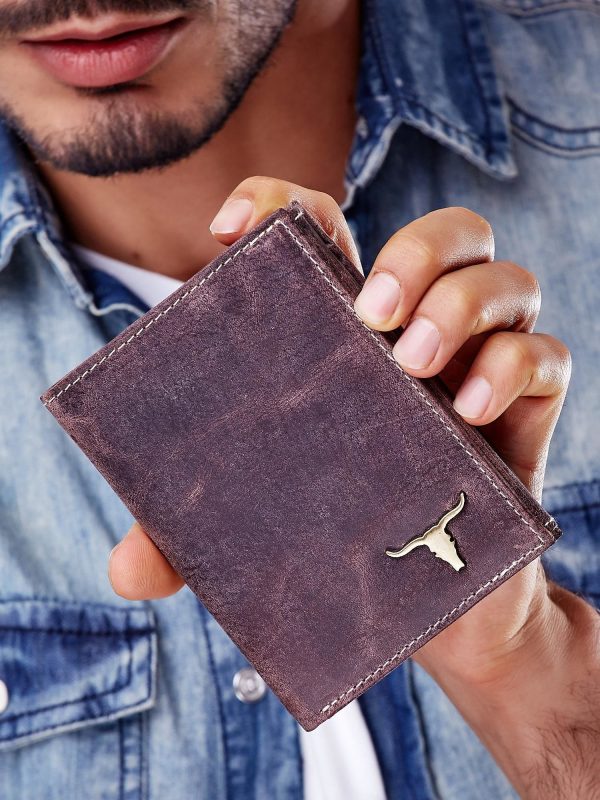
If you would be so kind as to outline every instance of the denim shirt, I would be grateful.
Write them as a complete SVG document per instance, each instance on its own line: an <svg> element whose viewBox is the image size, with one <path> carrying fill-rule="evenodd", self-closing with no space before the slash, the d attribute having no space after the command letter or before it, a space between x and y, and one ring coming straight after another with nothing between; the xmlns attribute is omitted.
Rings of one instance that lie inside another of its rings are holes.
<svg viewBox="0 0 600 800"><path fill-rule="evenodd" d="M239 702L231 678L248 663L187 587L166 601L129 603L113 594L106 576L106 556L134 520L109 486L38 401L43 390L143 313L146 308L118 282L81 272L64 239L49 196L13 136L0 128L0 307L3 355L0 364L0 677L10 693L8 705L0 715L0 795L3 800L121 800L205 798L209 800L301 799L302 768L296 723L269 690L257 703ZM600 599L600 395L599 366L600 156L600 5L598 1L512 0L364 0L363 43L357 100L359 119L347 168L347 197L343 209L359 247L366 275L379 249L397 228L435 208L462 204L485 216L495 228L497 259L510 259L536 272L542 287L542 311L537 328L559 337L569 345L575 361L571 386L550 450L543 502L565 533L541 558L550 577L597 605ZM390 798L475 800L518 797L486 749L428 674L410 659L359 698Z"/></svg>

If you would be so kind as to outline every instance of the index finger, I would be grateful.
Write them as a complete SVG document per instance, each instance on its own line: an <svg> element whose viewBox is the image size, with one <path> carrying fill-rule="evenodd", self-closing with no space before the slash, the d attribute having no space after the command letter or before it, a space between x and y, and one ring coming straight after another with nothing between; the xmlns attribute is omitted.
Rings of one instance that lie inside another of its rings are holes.
<svg viewBox="0 0 600 800"><path fill-rule="evenodd" d="M334 240L362 273L357 249L340 206L330 195L285 181L263 176L255 176L247 179L238 185L225 201L210 225L211 233L222 243L230 245L277 209L284 207L296 199L317 220L327 234Z"/></svg>

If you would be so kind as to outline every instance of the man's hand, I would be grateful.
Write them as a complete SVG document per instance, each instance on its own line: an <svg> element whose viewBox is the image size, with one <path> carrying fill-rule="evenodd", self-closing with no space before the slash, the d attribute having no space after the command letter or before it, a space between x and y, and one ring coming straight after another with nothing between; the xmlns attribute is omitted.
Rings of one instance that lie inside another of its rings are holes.
<svg viewBox="0 0 600 800"><path fill-rule="evenodd" d="M405 327L392 353L407 373L421 378L439 375L454 394L454 406L467 422L476 426L533 494L540 499L548 447L565 395L570 373L570 355L565 345L548 335L532 332L540 307L540 290L534 275L512 262L494 261L494 238L489 222L463 207L435 211L397 231L382 248L355 304L355 310L371 328L384 331ZM598 678L598 615L584 601L548 581L538 557L430 641L412 657L436 679L484 741L519 790L534 798L540 785L533 776L539 765L537 733L551 710L577 716L576 705L567 695L570 684ZM297 198L358 266L357 253L342 212L329 196L278 180L258 177L243 181L230 196L213 221L211 231L218 240L228 246L273 211ZM129 599L159 598L176 592L184 583L136 523L110 556L109 572L114 591ZM498 735L490 714L503 721L521 755L516 756L510 740ZM555 699L537 689L543 680L563 696ZM569 669L565 655L570 654L579 660Z"/></svg>

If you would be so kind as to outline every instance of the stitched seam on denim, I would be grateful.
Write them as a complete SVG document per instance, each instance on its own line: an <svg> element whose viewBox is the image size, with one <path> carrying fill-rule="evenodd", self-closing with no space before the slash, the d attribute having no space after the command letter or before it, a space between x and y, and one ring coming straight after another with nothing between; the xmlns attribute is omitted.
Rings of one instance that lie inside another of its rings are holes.
<svg viewBox="0 0 600 800"><path fill-rule="evenodd" d="M555 145L532 135L523 129L514 124L512 128L514 136L537 150L561 159L571 159L591 157L597 156L600 151L600 145L584 146L580 148L566 147Z"/></svg>
<svg viewBox="0 0 600 800"><path fill-rule="evenodd" d="M0 605L13 604L37 604L46 606L51 605L57 605L61 606L61 611L64 608L74 608L80 610L86 610L88 607L108 610L112 616L118 614L122 616L129 617L132 613L137 615L144 614L145 616L153 618L153 612L147 608L137 608L134 610L125 608L108 603L103 603L87 600L79 601L53 596L46 596L28 595L25 597L17 596L7 597L0 599ZM135 631L139 630L134 627L129 630ZM140 630L146 632L145 628ZM155 630L154 626L151 630Z"/></svg>
<svg viewBox="0 0 600 800"><path fill-rule="evenodd" d="M423 706L418 695L415 680L415 673L416 663L409 661L406 666L406 680L407 698L410 702L410 709L415 719L422 750L422 762L425 766L427 778L431 787L432 793L431 800L444 800L443 796L439 789L438 782L437 771L434 767L430 730L428 730L427 724L423 710Z"/></svg>
<svg viewBox="0 0 600 800"><path fill-rule="evenodd" d="M320 714L325 714L360 687L376 676L387 667L399 659L405 651L456 612L465 604L507 572L520 562L544 546L539 544L517 559L467 597L462 600L455 608L448 612L411 641L406 644L367 676L356 683L343 693L331 701L320 710Z"/></svg>
<svg viewBox="0 0 600 800"><path fill-rule="evenodd" d="M496 10L509 16L520 18L532 18L553 15L562 11L580 11L594 13L600 12L600 6L596 0L581 0L573 2L569 2L569 0L559 0L558 2L542 4L536 6L532 5L528 8L520 5L519 3L508 3L495 0L476 0L477 4L483 8Z"/></svg>
<svg viewBox="0 0 600 800"><path fill-rule="evenodd" d="M481 40L479 43L475 43L472 36L473 24L467 17L469 13L462 0L457 0L455 3L458 15L460 19L460 25L465 40L468 57L474 77L477 88L485 122L485 135L487 140L485 149L486 155L490 150L490 143L493 138L491 128L491 99L488 93L484 87L481 72L484 62L481 52L475 56L474 49L477 48L479 52L482 48ZM484 33L480 31L480 39Z"/></svg>
<svg viewBox="0 0 600 800"><path fill-rule="evenodd" d="M546 128L550 131L560 134L571 135L596 133L600 133L600 125L577 128L568 128L556 125L545 120L535 115L521 107L515 100L508 96L507 98L509 105L513 108L515 113L523 117L527 120Z"/></svg>
<svg viewBox="0 0 600 800"><path fill-rule="evenodd" d="M402 97L404 103L416 105L427 115L452 131L471 140L475 145L480 144L480 137L467 129L459 127L431 109L429 106L417 99L417 95L413 92L404 88L400 89L391 77L394 71L391 65L380 33L373 24L372 29L373 39L377 46L374 48L374 52L390 96L396 94ZM377 16L373 13L370 18L374 20ZM414 118L406 121L413 122Z"/></svg>
<svg viewBox="0 0 600 800"><path fill-rule="evenodd" d="M119 747L119 800L124 800L124 746L123 739L124 735L123 726L123 721L119 720L117 724L118 729Z"/></svg>
<svg viewBox="0 0 600 800"><path fill-rule="evenodd" d="M479 136L465 128L460 127L437 112L433 111L429 106L417 99L415 95L403 89L398 89L398 94L402 96L403 100L407 103L417 106L423 113L423 117L415 114L408 119L404 118L407 123L412 123L416 120L426 122L432 125L431 120L433 120L457 135L468 139L481 150L483 151L483 147Z"/></svg>
<svg viewBox="0 0 600 800"><path fill-rule="evenodd" d="M131 646L131 642L127 641L129 655L126 680L122 683L118 683L110 689L97 693L92 693L80 696L71 700L67 700L63 702L41 707L8 716L4 716L0 717L0 724L15 721L21 718L32 716L42 713L71 705L87 700L100 698L111 694L115 694L125 689L131 684L132 678L132 671L133 651Z"/></svg>
<svg viewBox="0 0 600 800"><path fill-rule="evenodd" d="M91 632L54 628L41 628L13 626L0 626L0 631L9 632L36 633L41 633L55 635L65 635L79 637L124 637L131 638L135 636L151 634L155 632L154 628L109 632Z"/></svg>
<svg viewBox="0 0 600 800"><path fill-rule="evenodd" d="M0 742L9 741L15 741L29 737L35 734L66 727L78 722L90 721L98 719L109 718L114 718L115 713L121 715L123 711L137 707L148 701L151 698L148 696L129 704L107 713L101 713L89 714L67 722L63 722L48 726L45 726L36 731L32 731L14 736L0 737Z"/></svg>
<svg viewBox="0 0 600 800"><path fill-rule="evenodd" d="M146 793L144 777L145 772L144 768L145 762L144 754L145 750L144 741L146 724L146 715L140 714L137 715L138 731L138 741L139 745L138 750L138 776L139 796L141 800L146 797Z"/></svg>
<svg viewBox="0 0 600 800"><path fill-rule="evenodd" d="M15 741L32 736L34 734L61 728L80 722L101 719L105 717L111 718L115 714L119 714L131 708L135 708L142 705L150 699L152 683L151 684L150 675L152 671L152 656L153 648L149 646L147 655L142 663L148 662L148 678L146 687L147 695L141 699L114 710L108 712L90 713L73 720L58 723L48 726L44 726L35 731L31 731L13 736L0 737L0 742L9 741ZM112 694L127 688L131 682L131 678L128 683L116 690L107 693ZM13 716L13 720L26 715L39 712L37 711ZM78 700L59 705L71 705L87 698L83 697ZM3 716L0 720L0 725L4 722L8 720ZM101 696L97 694L91 697L94 698Z"/></svg>
<svg viewBox="0 0 600 800"><path fill-rule="evenodd" d="M221 689L218 679L219 674L216 663L213 646L211 640L211 635L207 625L206 611L202 608L197 608L200 615L200 622L203 628L206 639L206 650L210 666L215 677L216 691L216 701L221 735L220 737L224 757L225 787L225 800L229 800L231 793L230 760L229 751L228 733L226 729L226 717Z"/></svg>
<svg viewBox="0 0 600 800"><path fill-rule="evenodd" d="M119 746L119 800L133 799L141 800L143 789L141 760L143 747L142 743L144 714L137 714L132 718L122 717L118 720ZM133 748L132 741L135 741L137 748L137 761L133 762Z"/></svg>

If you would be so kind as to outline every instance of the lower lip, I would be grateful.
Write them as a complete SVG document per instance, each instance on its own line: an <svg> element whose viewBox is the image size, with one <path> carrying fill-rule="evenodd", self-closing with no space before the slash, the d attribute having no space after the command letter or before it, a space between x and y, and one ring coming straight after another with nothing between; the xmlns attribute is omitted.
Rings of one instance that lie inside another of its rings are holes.
<svg viewBox="0 0 600 800"><path fill-rule="evenodd" d="M23 42L34 58L49 74L62 83L81 88L93 88L106 87L138 79L160 62L172 45L175 37L182 27L183 21L177 20L166 24L134 31L129 34L102 40L65 39L55 41Z"/></svg>

